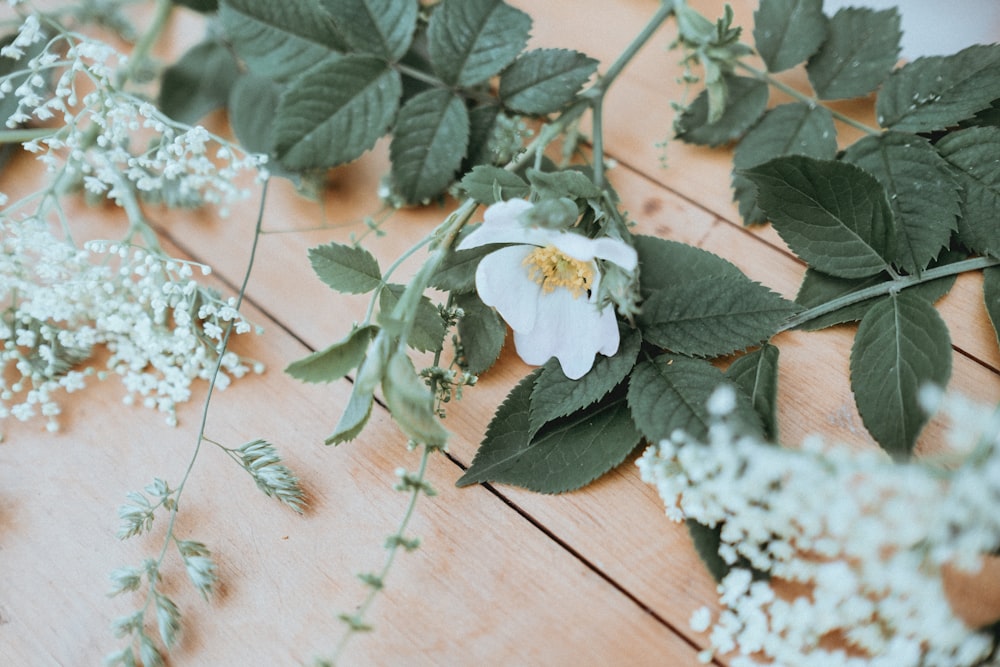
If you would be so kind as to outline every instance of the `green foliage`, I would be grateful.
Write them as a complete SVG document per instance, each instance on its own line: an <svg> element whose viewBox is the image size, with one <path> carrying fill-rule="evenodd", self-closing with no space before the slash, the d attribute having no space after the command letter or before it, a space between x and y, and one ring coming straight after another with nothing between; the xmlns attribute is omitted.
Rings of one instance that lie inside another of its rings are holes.
<svg viewBox="0 0 1000 667"><path fill-rule="evenodd" d="M420 351L435 351L441 349L445 332L445 326L440 311L428 297L421 296L414 315L414 324L407 341L409 345ZM384 319L391 316L406 288L404 285L389 284L379 292L380 316L383 326L387 326Z"/></svg>
<svg viewBox="0 0 1000 667"><path fill-rule="evenodd" d="M713 122L709 123L709 104L708 91L702 91L692 104L687 107L678 118L675 127L676 136L689 143L712 146L717 146L735 140L746 132L765 112L769 96L769 88L765 82L754 78L725 75L724 81L728 91L727 106L719 118Z"/></svg>
<svg viewBox="0 0 1000 667"><path fill-rule="evenodd" d="M765 344L756 350L738 358L725 370L725 378L730 381L748 397L764 428L764 437L771 442L778 442L779 438L777 415L777 397L779 349L771 344Z"/></svg>
<svg viewBox="0 0 1000 667"><path fill-rule="evenodd" d="M562 49L537 49L523 53L500 77L499 96L506 106L517 112L532 115L543 115L559 111L573 101L578 92L596 70L598 61L578 52Z"/></svg>
<svg viewBox="0 0 1000 667"><path fill-rule="evenodd" d="M280 99L274 133L277 159L286 167L297 171L329 167L352 161L374 146L375 142L390 128L395 118L402 90L399 73L380 59L366 55L329 56L291 81Z"/></svg>
<svg viewBox="0 0 1000 667"><path fill-rule="evenodd" d="M825 107L803 103L791 103L778 106L768 111L754 127L741 140L734 151L732 185L741 216L746 224L762 223L767 218L756 204L756 189L751 181L743 175L742 171L765 163L775 158L790 155L802 155L818 159L833 159L837 151L836 131L833 116Z"/></svg>
<svg viewBox="0 0 1000 667"><path fill-rule="evenodd" d="M514 198L523 198L528 196L530 192L530 186L520 176L508 170L489 165L477 165L461 179L460 186L467 196L480 203L487 205Z"/></svg>
<svg viewBox="0 0 1000 667"><path fill-rule="evenodd" d="M434 398L428 386L419 378L408 356L403 352L397 350L390 358L385 375L382 380L382 387L387 407L392 415L394 420L410 440L433 447L440 448L446 446L448 433L441 425L436 415L433 404Z"/></svg>
<svg viewBox="0 0 1000 667"><path fill-rule="evenodd" d="M853 144L845 153L843 159L862 168L876 178L886 190L896 223L897 234L893 264L909 273L919 273L948 245L959 214L959 185L951 174L947 163L927 140L916 135L891 131L867 137Z"/></svg>
<svg viewBox="0 0 1000 667"><path fill-rule="evenodd" d="M771 72L779 72L800 64L816 52L827 36L827 19L822 10L822 0L762 0L754 16L754 29L753 34L757 50Z"/></svg>
<svg viewBox="0 0 1000 667"><path fill-rule="evenodd" d="M742 172L758 187L758 204L771 219L772 224L792 251L815 268L832 275L845 278L860 278L876 274L889 268L890 259L895 255L895 223L884 189L874 177L859 168L844 162L819 160L791 155Z"/></svg>
<svg viewBox="0 0 1000 667"><path fill-rule="evenodd" d="M202 13L209 13L217 11L219 8L219 4L218 0L172 0L175 4L184 6Z"/></svg>
<svg viewBox="0 0 1000 667"><path fill-rule="evenodd" d="M1000 127L973 127L948 134L937 143L937 149L949 165L962 188L961 206L962 212L958 225L959 238L964 245L977 252L1000 256L1000 194L1000 165L995 158L1000 152Z"/></svg>
<svg viewBox="0 0 1000 667"><path fill-rule="evenodd" d="M983 273L984 277L984 291L983 291L985 307L999 342L1000 340L1000 268L994 267L986 269Z"/></svg>
<svg viewBox="0 0 1000 667"><path fill-rule="evenodd" d="M897 294L893 293L871 308L861 321L851 353L851 386L864 424L883 449L896 458L906 458L911 452L921 429L928 419L919 402L919 391L927 383L942 387L946 385L951 371L951 345L947 327L931 303L919 295L904 292Z"/></svg>
<svg viewBox="0 0 1000 667"><path fill-rule="evenodd" d="M534 433L530 425L531 396L536 379L541 371L536 371L524 379L512 390L491 421L484 439L470 467L458 481L459 486L489 481L513 484L541 493L562 493L580 488L620 464L639 443L641 436L632 421L624 397L614 393L593 408L550 423L539 433Z"/></svg>
<svg viewBox="0 0 1000 667"><path fill-rule="evenodd" d="M596 199L603 195L602 189L595 185L589 177L577 169L570 169L547 171L532 168L525 171L531 186L532 190L544 199L556 199L560 198L579 199Z"/></svg>
<svg viewBox="0 0 1000 667"><path fill-rule="evenodd" d="M334 243L309 249L309 257L313 270L322 281L338 292L353 294L361 294L373 291L383 284L381 273L377 260L364 248Z"/></svg>
<svg viewBox="0 0 1000 667"><path fill-rule="evenodd" d="M353 440L360 434L370 417L374 402L374 388L362 386L355 382L348 402L334 430L325 440L325 444L329 445L338 444ZM380 360L373 360L370 356L365 359L361 367L362 372L367 367L381 364Z"/></svg>
<svg viewBox="0 0 1000 667"><path fill-rule="evenodd" d="M250 73L242 76L233 83L227 103L229 124L238 140L248 151L267 155L273 157L274 153L273 126L283 85L269 78ZM270 170L280 169L280 165L272 162L267 165Z"/></svg>
<svg viewBox="0 0 1000 667"><path fill-rule="evenodd" d="M370 344L379 329L374 324L354 328L345 338L288 365L284 372L303 382L331 382L342 378L356 368L362 362Z"/></svg>
<svg viewBox="0 0 1000 667"><path fill-rule="evenodd" d="M509 65L526 46L532 21L529 16L499 0L443 0L431 16L428 31L428 49L431 65L436 73L447 86L471 86L483 83Z"/></svg>
<svg viewBox="0 0 1000 667"><path fill-rule="evenodd" d="M446 89L429 89L409 99L399 111L390 150L393 183L397 191L408 201L421 201L438 194L452 182L468 146L470 127L469 115L463 100Z"/></svg>
<svg viewBox="0 0 1000 667"><path fill-rule="evenodd" d="M165 70L161 85L158 104L167 115L182 123L194 124L209 112L227 105L232 87L240 74L238 63L227 46L217 40L209 40L194 46L182 56L180 60Z"/></svg>
<svg viewBox="0 0 1000 667"><path fill-rule="evenodd" d="M495 310L484 304L474 291L455 295L455 305L461 308L464 314L457 324L459 338L464 356L464 362L468 372L478 375L488 370L498 359L507 335L507 327Z"/></svg>
<svg viewBox="0 0 1000 667"><path fill-rule="evenodd" d="M418 13L418 3L412 0L322 0L322 4L328 11L348 47L357 53L366 53L390 61L399 60L405 55L411 44L416 26Z"/></svg>
<svg viewBox="0 0 1000 667"><path fill-rule="evenodd" d="M430 280L430 286L439 289L455 293L467 293L475 290L475 275L480 259L502 246L498 244L490 244L488 245L457 251L450 252Z"/></svg>
<svg viewBox="0 0 1000 667"><path fill-rule="evenodd" d="M990 108L992 102L1000 98L1000 45L977 45L969 47L953 55L919 58L896 71L889 77L878 96L876 109L879 125L901 131L922 132L945 129L971 117L978 112Z"/></svg>
<svg viewBox="0 0 1000 667"><path fill-rule="evenodd" d="M899 13L894 8L880 11L863 8L843 8L829 20L827 37L819 50L810 59L806 68L811 85L820 99L835 99L857 97L875 90L889 74L898 59L901 34Z"/></svg>

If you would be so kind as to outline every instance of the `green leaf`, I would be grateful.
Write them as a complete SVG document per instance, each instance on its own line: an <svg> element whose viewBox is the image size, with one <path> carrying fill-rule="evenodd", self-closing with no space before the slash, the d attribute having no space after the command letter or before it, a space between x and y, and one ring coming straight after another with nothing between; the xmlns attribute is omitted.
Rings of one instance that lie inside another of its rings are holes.
<svg viewBox="0 0 1000 667"><path fill-rule="evenodd" d="M501 247L501 244L489 244L468 249L450 252L439 266L429 283L430 286L444 291L459 293L473 292L475 288L475 274L480 260L485 256Z"/></svg>
<svg viewBox="0 0 1000 667"><path fill-rule="evenodd" d="M240 75L239 66L231 51L221 42L213 40L199 43L186 52L175 64L167 68L163 75L158 104L167 115L180 122L193 125L209 112L226 106L232 86Z"/></svg>
<svg viewBox="0 0 1000 667"><path fill-rule="evenodd" d="M498 167L487 165L478 165L462 178L460 185L469 197L482 204L489 205L504 200L516 198L526 198L530 193L530 188L527 182L511 171Z"/></svg>
<svg viewBox="0 0 1000 667"><path fill-rule="evenodd" d="M502 117L499 104L485 103L474 107L469 111L470 121L470 136L469 145L462 168L462 173L468 173L474 166L503 164L507 161L497 158L501 157L495 149L494 140L495 130L498 126L498 119Z"/></svg>
<svg viewBox="0 0 1000 667"><path fill-rule="evenodd" d="M757 166L777 157L796 154L821 159L833 159L837 151L836 131L832 115L824 106L793 103L775 107L766 113L757 125L752 128L736 147L733 158L734 169L732 182L736 201L745 224L761 223L766 220L765 214L756 206L756 189L750 180L741 175L740 171Z"/></svg>
<svg viewBox="0 0 1000 667"><path fill-rule="evenodd" d="M402 89L399 74L380 59L361 54L339 57L332 57L318 63L290 82L279 103L275 128L276 155L283 165L292 170L302 170L331 167L354 160L374 145L376 141L388 131L395 117Z"/></svg>
<svg viewBox="0 0 1000 667"><path fill-rule="evenodd" d="M763 425L765 438L772 442L778 442L777 397L779 349L771 344L764 344L760 348L737 359L726 370L725 377L732 382L749 397L753 406Z"/></svg>
<svg viewBox="0 0 1000 667"><path fill-rule="evenodd" d="M634 238L639 261L641 287L644 294L653 290L667 289L676 284L696 279L712 277L725 278L744 276L741 270L730 262L708 251L686 244L651 236L639 235Z"/></svg>
<svg viewBox="0 0 1000 667"><path fill-rule="evenodd" d="M219 16L226 36L238 54L254 73L277 79L285 79L296 75L344 47L330 16L314 0L284 0L279 3L272 0L222 0Z"/></svg>
<svg viewBox="0 0 1000 667"><path fill-rule="evenodd" d="M810 268L806 272L795 300L801 306L806 309L816 307L853 292L891 280L887 273L860 279L836 278ZM879 296L870 298L855 304L843 307L809 321L797 328L802 330L813 331L844 323L860 321L872 306L885 297ZM907 288L908 292L917 293L930 302L934 302L949 292L955 281L956 276L947 276Z"/></svg>
<svg viewBox="0 0 1000 667"><path fill-rule="evenodd" d="M903 292L893 294L869 310L859 326L851 354L851 385L863 423L882 448L895 458L905 458L911 453L920 431L928 418L918 399L921 388L928 382L944 388L950 376L952 351L947 327L931 303L917 295Z"/></svg>
<svg viewBox="0 0 1000 667"><path fill-rule="evenodd" d="M989 317L999 342L1000 342L1000 267L993 267L983 270L984 284L983 293L985 306Z"/></svg>
<svg viewBox="0 0 1000 667"><path fill-rule="evenodd" d="M419 3L413 0L322 0L322 4L329 12L347 44L353 51L373 55L389 61L397 61L407 52L412 41L417 21Z"/></svg>
<svg viewBox="0 0 1000 667"><path fill-rule="evenodd" d="M786 318L798 310L796 306L764 286L741 275L724 277L713 276L701 277L693 276L665 288L652 290L645 294L637 321L646 341L674 352L691 356L712 357L724 355L758 344L771 337Z"/></svg>
<svg viewBox="0 0 1000 667"><path fill-rule="evenodd" d="M209 13L217 11L219 7L218 0L173 0L173 4L181 5L202 13Z"/></svg>
<svg viewBox="0 0 1000 667"><path fill-rule="evenodd" d="M641 336L636 329L624 329L618 352L610 357L598 354L591 370L578 380L567 379L557 360L551 359L544 365L531 393L529 423L531 434L537 433L545 424L583 409L602 399L625 379L634 366L641 344Z"/></svg>
<svg viewBox="0 0 1000 667"><path fill-rule="evenodd" d="M466 364L469 372L478 375L488 370L500 356L507 334L507 326L494 309L484 304L475 292L455 295L455 305L463 310L464 316L458 321L457 328Z"/></svg>
<svg viewBox="0 0 1000 667"><path fill-rule="evenodd" d="M818 49L827 36L827 19L823 12L822 0L762 0L754 16L754 27L753 34L757 50L770 72L779 72L790 68L804 61Z"/></svg>
<svg viewBox="0 0 1000 667"><path fill-rule="evenodd" d="M896 71L889 77L878 96L876 107L877 118L880 125L902 131L921 132L945 129L969 118L979 111L989 108L994 100L1000 99L1000 44L987 46L977 44L952 55L919 58Z"/></svg>
<svg viewBox="0 0 1000 667"><path fill-rule="evenodd" d="M355 383L347 405L333 432L325 440L325 445L334 445L353 440L360 434L370 417L374 401L374 396L372 390L366 390Z"/></svg>
<svg viewBox="0 0 1000 667"><path fill-rule="evenodd" d="M927 140L916 135L890 131L874 136L865 137L848 148L843 159L860 167L876 177L885 189L896 221L897 233L893 263L909 273L919 274L949 243L953 231L957 229L956 219L960 213L959 201L960 189L947 164Z"/></svg>
<svg viewBox="0 0 1000 667"><path fill-rule="evenodd" d="M532 19L525 13L508 5L500 0L443 0L431 16L428 29L428 46L430 58L434 70L446 85L466 87L483 83L509 65L526 46Z"/></svg>
<svg viewBox="0 0 1000 667"><path fill-rule="evenodd" d="M553 199L564 197L571 199L589 199L602 197L603 192L590 178L579 170L570 168L557 171L542 171L530 167L525 173L533 189L544 199Z"/></svg>
<svg viewBox="0 0 1000 667"><path fill-rule="evenodd" d="M598 61L580 52L562 49L536 49L522 54L500 76L499 95L505 106L519 113L531 115L543 115L556 112L572 102L577 93L597 69Z"/></svg>
<svg viewBox="0 0 1000 667"><path fill-rule="evenodd" d="M721 582L732 568L719 554L719 548L721 544L722 523L711 528L692 519L686 519L685 523L688 529L696 550L706 568L716 582Z"/></svg>
<svg viewBox="0 0 1000 667"><path fill-rule="evenodd" d="M996 160L1000 152L1000 127L974 127L947 134L936 144L937 150L950 165L962 188L962 213L958 223L960 241L974 251L1000 257L1000 163Z"/></svg>
<svg viewBox="0 0 1000 667"><path fill-rule="evenodd" d="M898 59L901 35L900 18L896 8L879 11L863 8L843 8L833 16L828 25L828 36L818 51L808 61L806 69L811 84L820 99L836 99L858 97L874 91L887 77Z"/></svg>
<svg viewBox="0 0 1000 667"><path fill-rule="evenodd" d="M581 488L620 464L639 444L641 437L631 420L625 400L619 396L613 396L597 405L552 424L532 440L528 419L529 398L537 371L518 383L497 411L469 469L457 482L458 486L490 481L513 484L539 493L562 493Z"/></svg>
<svg viewBox="0 0 1000 667"><path fill-rule="evenodd" d="M815 268L838 277L858 278L876 274L888 268L889 260L894 255L895 225L884 189L874 177L853 165L836 161L823 161L800 156L788 156L742 172L758 187L757 203L770 218L775 228L794 253Z"/></svg>
<svg viewBox="0 0 1000 667"><path fill-rule="evenodd" d="M313 383L330 382L342 378L356 368L363 360L370 344L378 330L373 324L361 327L356 327L342 340L332 344L326 348L312 353L303 358L293 362L286 367L285 372L300 381Z"/></svg>
<svg viewBox="0 0 1000 667"><path fill-rule="evenodd" d="M274 149L273 130L279 98L283 89L282 85L269 78L252 74L246 74L238 79L231 89L228 104L229 121L234 133L242 146L251 152L272 155ZM269 168L273 169L274 165L268 164Z"/></svg>
<svg viewBox="0 0 1000 667"><path fill-rule="evenodd" d="M382 380L383 392L388 410L403 432L413 441L435 447L443 447L447 444L448 435L434 411L434 398L428 386L417 374L411 361L405 353L397 351L390 358L386 372Z"/></svg>
<svg viewBox="0 0 1000 667"><path fill-rule="evenodd" d="M765 82L754 78L726 75L724 79L728 92L726 106L720 118L713 122L709 122L709 103L707 90L703 90L694 101L681 114L676 123L675 130L677 138L692 144L717 146L736 139L761 118L766 109L769 95L769 87Z"/></svg>
<svg viewBox="0 0 1000 667"><path fill-rule="evenodd" d="M440 350L442 346L445 332L445 327L440 311L428 297L422 296L419 300L414 323L407 342L411 346L418 350L426 352ZM390 284L381 290L379 297L380 318L391 314L406 288L404 285Z"/></svg>
<svg viewBox="0 0 1000 667"><path fill-rule="evenodd" d="M397 191L410 203L419 202L440 194L453 180L468 147L470 124L468 112L462 99L446 89L431 89L418 94L407 101L400 110L390 147L393 182Z"/></svg>
<svg viewBox="0 0 1000 667"><path fill-rule="evenodd" d="M311 248L308 254L313 269L321 280L333 289L343 293L360 294L370 292L382 285L381 273L376 259L364 248L345 245L333 242L327 245Z"/></svg>
<svg viewBox="0 0 1000 667"><path fill-rule="evenodd" d="M640 362L630 376L627 397L633 420L647 441L654 442L668 438L676 430L682 430L694 439L705 438L711 418L706 406L713 392L725 379L721 371L706 361L667 354L663 354L652 360ZM749 424L757 420L750 400L741 392L737 392L737 407L734 415Z"/></svg>

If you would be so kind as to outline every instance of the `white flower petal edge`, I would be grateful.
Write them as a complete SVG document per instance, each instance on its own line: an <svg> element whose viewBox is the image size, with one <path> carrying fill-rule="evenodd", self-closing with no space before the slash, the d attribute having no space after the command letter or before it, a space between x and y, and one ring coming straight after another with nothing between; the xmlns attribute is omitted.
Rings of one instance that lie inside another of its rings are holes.
<svg viewBox="0 0 1000 667"><path fill-rule="evenodd" d="M541 286L527 276L523 263L526 257L534 250L534 246L523 245L502 248L489 254L480 261L476 273L476 285L480 298L484 303L497 309L503 319L516 331L532 331L536 325L536 318L542 290Z"/></svg>
<svg viewBox="0 0 1000 667"><path fill-rule="evenodd" d="M493 204L485 210L483 223L460 242L456 249L463 250L498 243L514 243L544 246L549 244L552 231L538 228L530 228L521 223L520 218L523 213L534 206L529 202L520 198Z"/></svg>

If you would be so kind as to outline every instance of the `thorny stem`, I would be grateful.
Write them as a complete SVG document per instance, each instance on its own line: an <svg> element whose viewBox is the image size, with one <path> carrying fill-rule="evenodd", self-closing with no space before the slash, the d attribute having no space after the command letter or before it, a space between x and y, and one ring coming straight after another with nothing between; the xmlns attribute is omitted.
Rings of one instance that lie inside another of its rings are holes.
<svg viewBox="0 0 1000 667"><path fill-rule="evenodd" d="M796 328L824 315L871 298L897 292L910 287L940 278L956 275L965 272L979 270L1000 265L1000 259L988 257L977 257L925 270L919 275L903 276L847 294L801 312L785 321L775 334Z"/></svg>
<svg viewBox="0 0 1000 667"><path fill-rule="evenodd" d="M800 101L813 107L821 105L817 98L805 94L781 81L767 72L754 67L742 61L735 61L737 66L758 79ZM879 135L882 131L871 127L829 107L825 107L835 119L869 135Z"/></svg>

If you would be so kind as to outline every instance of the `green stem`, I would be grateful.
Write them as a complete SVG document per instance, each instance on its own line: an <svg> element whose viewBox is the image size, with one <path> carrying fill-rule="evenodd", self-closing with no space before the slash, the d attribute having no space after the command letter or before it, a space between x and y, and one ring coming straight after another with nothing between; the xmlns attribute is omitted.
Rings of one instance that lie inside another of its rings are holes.
<svg viewBox="0 0 1000 667"><path fill-rule="evenodd" d="M674 0L663 0L657 11L642 30L616 59L601 78L590 90L600 91L594 94L602 96L624 69L659 28L674 12Z"/></svg>
<svg viewBox="0 0 1000 667"><path fill-rule="evenodd" d="M48 137L53 135L57 132L51 128L24 128L22 129L9 129L0 131L0 145L13 144L19 144L37 139Z"/></svg>
<svg viewBox="0 0 1000 667"><path fill-rule="evenodd" d="M925 270L919 275L904 276L852 292L801 312L785 321L776 333L794 329L822 316L836 311L842 308L876 297L900 291L907 288L941 278L1000 265L1000 259L988 257L977 257Z"/></svg>
<svg viewBox="0 0 1000 667"><path fill-rule="evenodd" d="M736 66L742 69L756 78L800 101L813 107L822 105L816 97L810 96L784 83L765 71L756 68L741 61L737 61ZM829 107L825 107L834 118L869 135L878 135L882 133L879 129L871 127Z"/></svg>
<svg viewBox="0 0 1000 667"><path fill-rule="evenodd" d="M117 87L122 87L127 81L132 80L149 56L153 47L161 35L175 6L174 0L156 0L156 3L152 20L146 31L141 35L136 44L129 59L128 65L124 72L120 73Z"/></svg>

